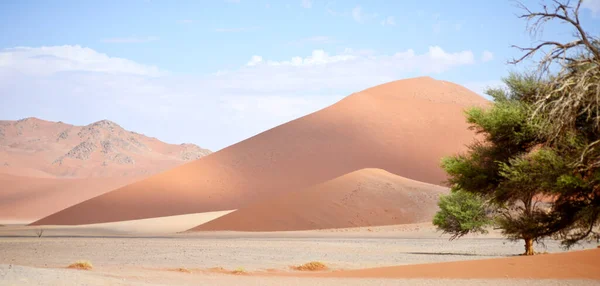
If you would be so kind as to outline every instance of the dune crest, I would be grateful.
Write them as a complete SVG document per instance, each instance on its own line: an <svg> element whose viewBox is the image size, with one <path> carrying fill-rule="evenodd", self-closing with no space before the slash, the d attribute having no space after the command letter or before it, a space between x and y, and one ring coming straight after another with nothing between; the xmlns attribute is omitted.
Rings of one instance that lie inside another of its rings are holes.
<svg viewBox="0 0 600 286"><path fill-rule="evenodd" d="M430 78L415 78L396 81L371 88L351 95L331 106L271 129L205 157L124 187L74 206L35 222L35 224L86 224L236 209L281 194L300 190L363 168L380 168L403 177L432 184L439 184L445 180L445 174L439 165L441 157L465 150L465 145L472 142L474 134L468 127L464 117L464 109L473 106L487 106L489 102L472 91L455 84Z"/></svg>

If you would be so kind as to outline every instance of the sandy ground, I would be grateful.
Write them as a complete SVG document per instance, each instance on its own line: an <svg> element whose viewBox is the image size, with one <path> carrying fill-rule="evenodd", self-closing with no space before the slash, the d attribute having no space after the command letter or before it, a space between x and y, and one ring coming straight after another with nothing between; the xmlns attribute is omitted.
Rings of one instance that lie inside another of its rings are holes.
<svg viewBox="0 0 600 286"><path fill-rule="evenodd" d="M145 219L127 221L71 226L57 225L35 226L28 226L24 223L18 221L10 222L4 222L5 226L0 228L0 236L25 237L33 235L38 231L43 230L43 236L48 237L67 236L72 237L77 236L90 237L94 236L98 237L117 236L142 236L172 234L185 231L193 227L207 222L228 214L234 210L212 212Z"/></svg>
<svg viewBox="0 0 600 286"><path fill-rule="evenodd" d="M584 280L542 280L538 281L513 279L461 280L431 279L331 278L305 277L297 272L290 270L290 266L316 260L326 263L332 270L347 270L391 266L508 257L522 252L522 242L512 243L498 237L497 233L476 237L472 236L451 242L434 231L433 227L427 224L412 225L350 229L294 232L251 233L235 232L205 232L148 236L141 232L118 237L99 229L88 230L88 236L72 237L64 228L62 233L53 234L51 229L41 238L34 237L33 229L27 234L20 230L21 236L11 236L10 225L0 232L0 285L212 285L486 285L597 285L598 281ZM91 271L64 269L67 265L78 260L90 260L95 268ZM557 241L546 241L545 247L538 245L536 251L563 252ZM251 275L232 275L209 270L216 267L222 267L227 270L242 268ZM574 249L596 248L596 244L584 244ZM193 273L172 271L180 267L188 269ZM295 277L277 277L291 274Z"/></svg>

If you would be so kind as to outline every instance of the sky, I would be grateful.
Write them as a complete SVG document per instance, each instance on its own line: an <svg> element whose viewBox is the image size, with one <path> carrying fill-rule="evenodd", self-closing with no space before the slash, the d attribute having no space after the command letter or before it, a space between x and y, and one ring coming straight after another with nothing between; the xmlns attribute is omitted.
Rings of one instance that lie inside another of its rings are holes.
<svg viewBox="0 0 600 286"><path fill-rule="evenodd" d="M410 77L427 76L460 84L482 95L486 87L500 86L502 78L510 72L531 69L533 63L511 65L506 62L522 54L513 45L528 46L543 39L571 40L573 33L567 25L550 22L540 34L532 35L526 31L526 21L516 16L522 12L514 1L504 0L407 0L403 1L361 0L288 0L219 0L191 1L127 0L65 1L2 0L0 6L0 120L14 120L31 117L83 126L106 118L126 128L171 143L192 143L216 151L286 122L328 106L348 95L379 84ZM584 0L580 18L594 35L600 34L600 0ZM522 1L528 8L539 9L540 1Z"/></svg>

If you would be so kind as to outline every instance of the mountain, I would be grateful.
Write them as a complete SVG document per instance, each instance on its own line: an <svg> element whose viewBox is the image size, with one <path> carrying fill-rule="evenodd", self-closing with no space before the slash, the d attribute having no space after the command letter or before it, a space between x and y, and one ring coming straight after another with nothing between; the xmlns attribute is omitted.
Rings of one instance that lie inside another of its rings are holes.
<svg viewBox="0 0 600 286"><path fill-rule="evenodd" d="M191 144L174 145L165 143L153 138L125 130L116 123L106 120L99 121L86 126L76 126L59 122L52 122L34 118L27 118L16 121L0 121L0 199L0 220L6 221L31 222L73 205L157 173L210 154L210 151Z"/></svg>
<svg viewBox="0 0 600 286"><path fill-rule="evenodd" d="M40 177L67 177L71 178L104 177L113 177L152 174L207 155L212 152L192 144L168 144L147 136L126 130L112 121L103 120L84 126L76 126L59 122L51 122L35 118L27 118L15 121L0 121L0 173L10 173L14 175L22 175Z"/></svg>
<svg viewBox="0 0 600 286"><path fill-rule="evenodd" d="M476 134L469 129L464 116L464 109L473 106L489 106L489 101L459 85L426 77L421 77L391 82L355 93L328 107L271 129L200 159L169 170L89 200L39 220L34 224L84 224L127 220L193 213L238 209L282 194L300 190L364 168L379 168L402 177L431 184L440 184L447 178L440 166L440 158L465 150Z"/></svg>
<svg viewBox="0 0 600 286"><path fill-rule="evenodd" d="M271 199L260 201L208 222L192 229L192 231L289 231L389 225L416 223L430 221L433 216L438 209L437 204L440 194L448 193L448 189L440 186L419 182L401 177L380 169L362 169L298 191L283 193Z"/></svg>

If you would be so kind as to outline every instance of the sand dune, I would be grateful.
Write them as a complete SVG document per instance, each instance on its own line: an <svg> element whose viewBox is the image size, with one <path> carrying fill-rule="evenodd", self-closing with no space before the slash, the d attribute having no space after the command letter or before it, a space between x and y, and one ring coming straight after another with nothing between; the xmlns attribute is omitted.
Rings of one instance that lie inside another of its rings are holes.
<svg viewBox="0 0 600 286"><path fill-rule="evenodd" d="M380 169L362 169L300 191L282 194L273 199L265 200L248 206L220 218L198 226L191 230L196 231L225 230L246 231L284 231L337 228L404 224L430 221L437 209L437 202L440 194L447 192L446 188L400 177Z"/></svg>
<svg viewBox="0 0 600 286"><path fill-rule="evenodd" d="M480 260L451 262L387 267L357 270L334 272L316 275L320 277L371 278L425 278L466 279L514 278L527 279L589 279L600 280L600 249L592 249L579 251L522 257L503 258Z"/></svg>
<svg viewBox="0 0 600 286"><path fill-rule="evenodd" d="M143 177L118 177L109 179L105 178L81 178L77 179L55 178L26 177L3 174L0 173L0 222L15 221L25 222L29 223L81 202L134 182Z"/></svg>
<svg viewBox="0 0 600 286"><path fill-rule="evenodd" d="M40 220L35 224L85 224L235 209L284 193L296 191L365 168L381 168L402 177L438 185L446 176L439 166L440 158L465 149L465 145L471 142L474 135L465 121L463 111L467 107L475 105L483 106L488 104L487 100L465 88L455 84L426 77L397 81L374 87L349 96L334 105L269 130L196 161L178 167L79 204Z"/></svg>
<svg viewBox="0 0 600 286"><path fill-rule="evenodd" d="M162 235L172 235L179 232L183 232L200 223L204 223L216 219L233 211L225 211L173 216L146 219L82 225L47 225L42 227L44 237L63 236L73 237L80 236L96 236L100 237L119 236ZM22 225L10 225L0 228L0 236L30 236L41 228L37 226Z"/></svg>

